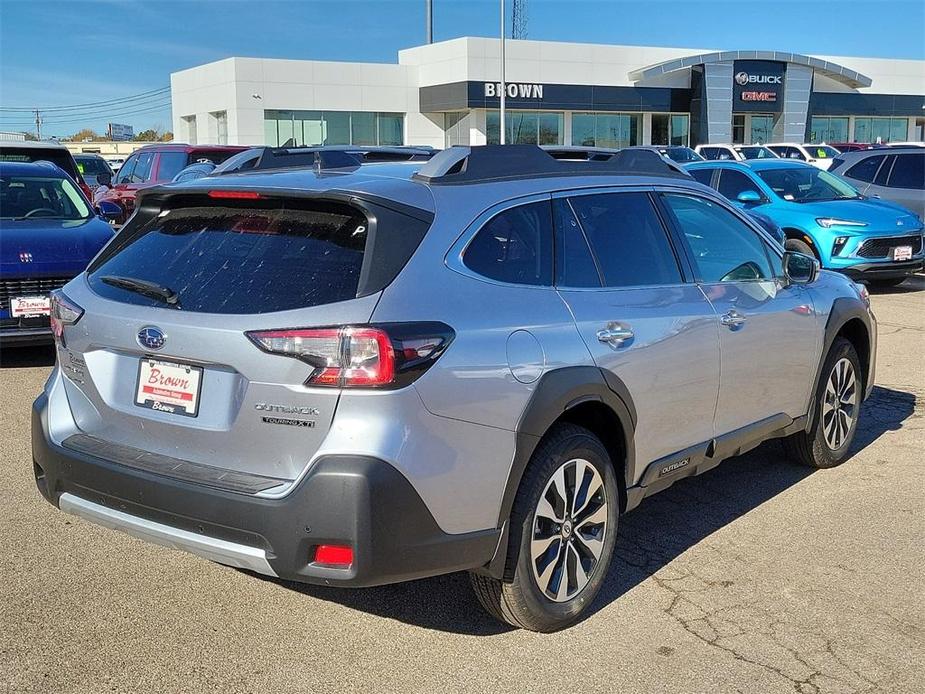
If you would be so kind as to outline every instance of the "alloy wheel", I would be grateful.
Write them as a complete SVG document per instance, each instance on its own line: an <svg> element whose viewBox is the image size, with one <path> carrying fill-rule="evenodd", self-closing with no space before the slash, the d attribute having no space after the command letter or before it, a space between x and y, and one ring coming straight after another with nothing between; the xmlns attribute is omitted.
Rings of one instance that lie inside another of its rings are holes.
<svg viewBox="0 0 925 694"><path fill-rule="evenodd" d="M583 459L571 459L559 467L547 483L539 500L533 516L530 555L532 569L537 585L546 597L556 602L564 602L575 597L586 587L598 566L607 530L608 502L603 477L594 465Z"/></svg>
<svg viewBox="0 0 925 694"><path fill-rule="evenodd" d="M830 450L837 450L845 443L856 418L859 394L854 366L848 358L841 358L835 364L828 378L822 404L822 424L825 441Z"/></svg>

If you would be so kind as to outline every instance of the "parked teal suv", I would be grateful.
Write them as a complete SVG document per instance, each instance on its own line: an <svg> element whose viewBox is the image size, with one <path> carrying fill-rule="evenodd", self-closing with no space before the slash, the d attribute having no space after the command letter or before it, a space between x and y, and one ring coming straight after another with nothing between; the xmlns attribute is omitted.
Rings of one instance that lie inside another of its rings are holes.
<svg viewBox="0 0 925 694"><path fill-rule="evenodd" d="M785 249L816 256L824 268L840 271L854 278L884 285L894 285L923 268L923 222L916 215L901 206L876 198L867 198L835 175L801 162L768 159L764 160L695 162L685 167L696 180L712 187L738 206L767 215L785 231Z"/></svg>

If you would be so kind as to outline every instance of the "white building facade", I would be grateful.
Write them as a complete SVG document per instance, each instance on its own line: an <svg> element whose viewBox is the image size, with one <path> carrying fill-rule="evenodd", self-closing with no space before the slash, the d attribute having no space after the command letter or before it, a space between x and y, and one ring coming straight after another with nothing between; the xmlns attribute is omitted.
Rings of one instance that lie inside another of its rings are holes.
<svg viewBox="0 0 925 694"><path fill-rule="evenodd" d="M925 141L925 61L819 56L760 50L723 51L512 40L506 42L506 142L612 147L646 144L756 143L773 141L860 142ZM174 134L178 142L284 146L325 144L442 146L499 142L500 49L499 40L466 37L399 51L397 64L333 62L250 58L230 58L171 74Z"/></svg>

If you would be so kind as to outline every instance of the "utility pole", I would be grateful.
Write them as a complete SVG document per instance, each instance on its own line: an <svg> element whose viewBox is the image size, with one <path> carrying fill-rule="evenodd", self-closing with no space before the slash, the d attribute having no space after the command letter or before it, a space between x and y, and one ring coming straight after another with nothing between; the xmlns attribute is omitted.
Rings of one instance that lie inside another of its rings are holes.
<svg viewBox="0 0 925 694"><path fill-rule="evenodd" d="M500 100L500 136L499 141L501 145L506 144L506 128L505 105L506 89L505 66L505 35L506 31L505 12L505 5L504 0L500 0L500 46L501 68L501 78L500 85L501 89Z"/></svg>
<svg viewBox="0 0 925 694"><path fill-rule="evenodd" d="M42 121L39 109L34 109L36 133L37 140L41 140L41 125Z"/></svg>

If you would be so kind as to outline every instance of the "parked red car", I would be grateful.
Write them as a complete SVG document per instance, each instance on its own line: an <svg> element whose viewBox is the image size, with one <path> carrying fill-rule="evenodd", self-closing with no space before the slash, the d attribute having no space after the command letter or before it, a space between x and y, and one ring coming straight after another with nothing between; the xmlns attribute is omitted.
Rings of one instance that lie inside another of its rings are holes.
<svg viewBox="0 0 925 694"><path fill-rule="evenodd" d="M95 205L104 200L118 204L124 211L123 217L114 221L118 224L124 223L134 210L135 198L138 190L156 184L170 182L178 172L190 164L203 160L207 160L218 164L235 154L249 148L241 146L170 144L153 144L140 148L128 157L118 172L110 181L100 180L100 185L94 197Z"/></svg>
<svg viewBox="0 0 925 694"><path fill-rule="evenodd" d="M873 149L877 147L877 145L866 143L851 142L851 143L844 142L840 143L827 143L836 149L840 152L859 151Z"/></svg>

